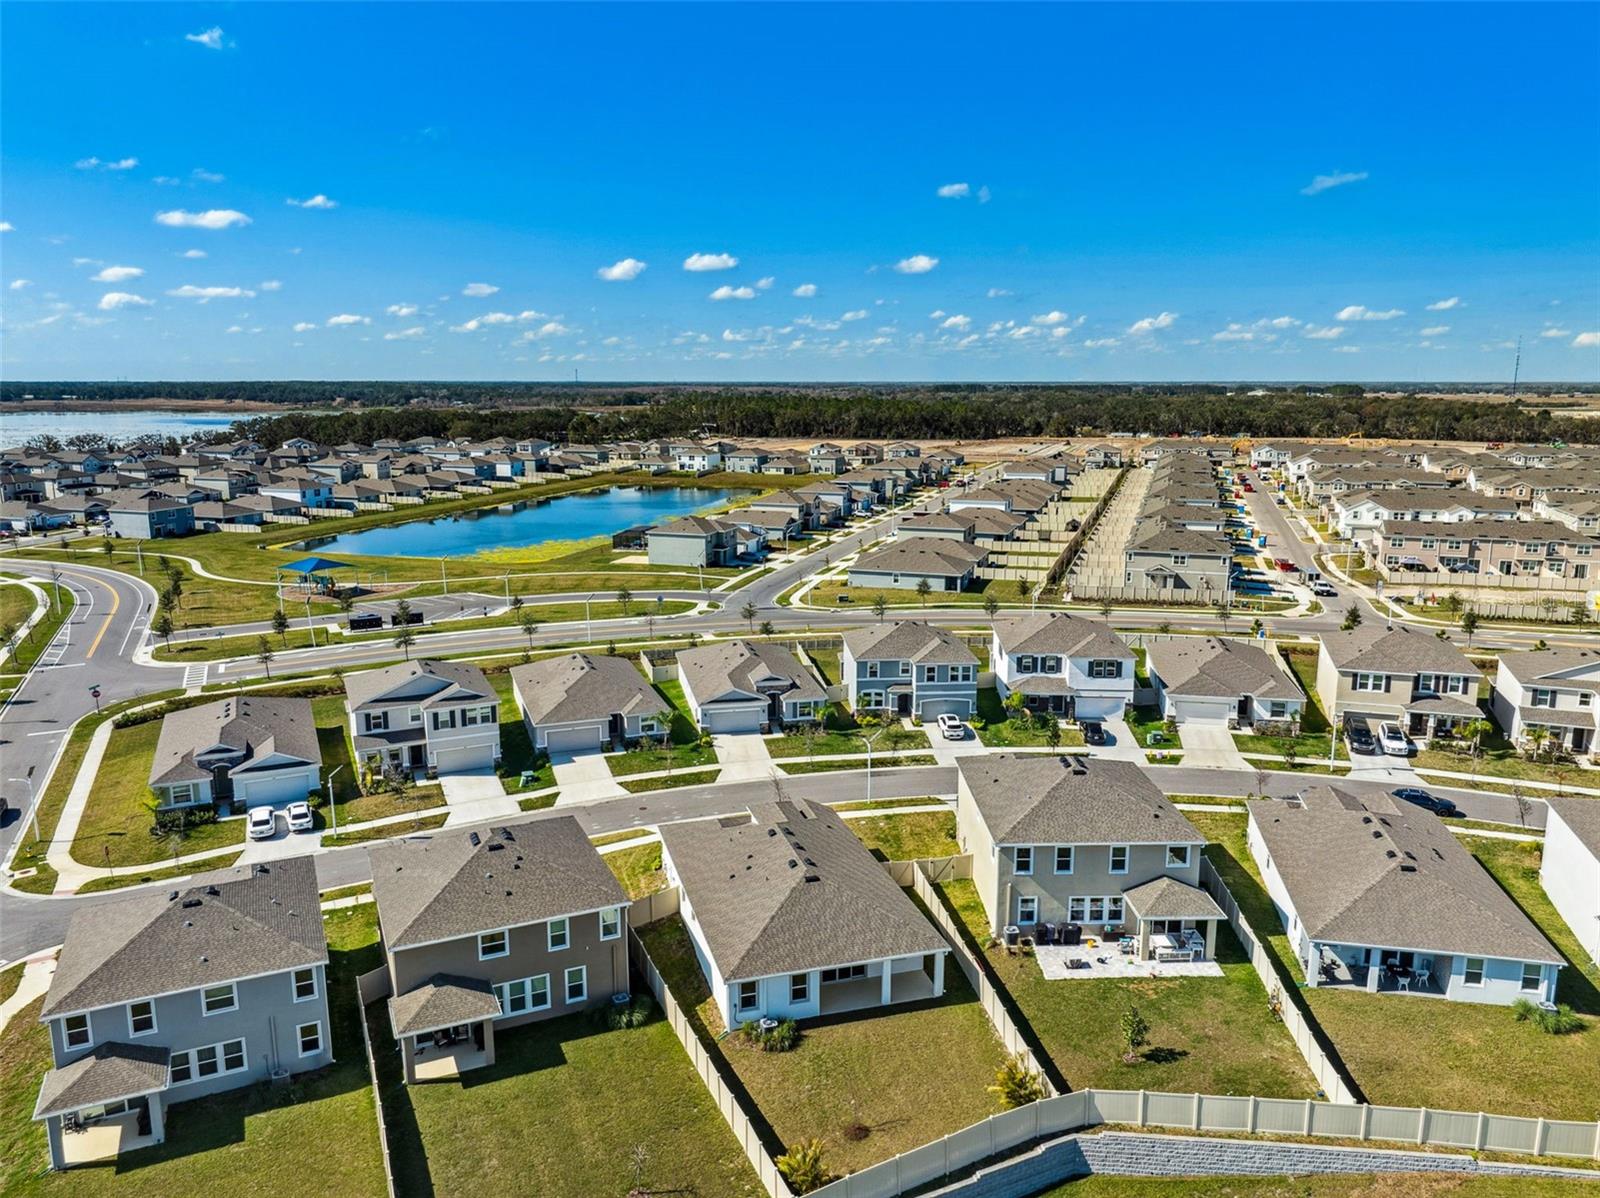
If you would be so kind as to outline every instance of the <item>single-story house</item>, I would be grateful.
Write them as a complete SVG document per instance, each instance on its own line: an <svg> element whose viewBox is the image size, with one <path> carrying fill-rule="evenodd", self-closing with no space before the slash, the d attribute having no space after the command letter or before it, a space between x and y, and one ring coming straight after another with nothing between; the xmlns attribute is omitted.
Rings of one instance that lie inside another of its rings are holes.
<svg viewBox="0 0 1600 1198"><path fill-rule="evenodd" d="M310 699L255 696L246 694L168 713L162 721L148 781L161 809L217 805L248 808L302 801L319 786L322 760Z"/></svg>
<svg viewBox="0 0 1600 1198"><path fill-rule="evenodd" d="M827 711L827 692L808 667L782 646L768 642L738 640L703 645L677 653L680 679L694 724L711 733L754 732L791 724L816 722Z"/></svg>
<svg viewBox="0 0 1600 1198"><path fill-rule="evenodd" d="M579 652L537 661L515 667L511 672L514 694L534 748L546 752L607 749L645 736L662 735L670 726L671 706L631 661L618 657Z"/></svg>
<svg viewBox="0 0 1600 1198"><path fill-rule="evenodd" d="M1253 642L1213 637L1178 636L1151 642L1147 648L1148 673L1164 717L1179 723L1208 723L1296 734L1305 702L1305 695L1280 654Z"/></svg>

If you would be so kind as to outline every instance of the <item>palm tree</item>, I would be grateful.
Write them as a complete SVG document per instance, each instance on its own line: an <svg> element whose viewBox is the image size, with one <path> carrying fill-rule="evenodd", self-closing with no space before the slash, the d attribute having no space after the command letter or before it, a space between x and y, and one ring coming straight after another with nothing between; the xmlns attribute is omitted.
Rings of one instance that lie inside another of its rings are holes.
<svg viewBox="0 0 1600 1198"><path fill-rule="evenodd" d="M878 593L874 598L872 604L872 610L880 623L883 621L887 607L887 602L882 594Z"/></svg>
<svg viewBox="0 0 1600 1198"><path fill-rule="evenodd" d="M755 620L758 610L753 601L746 601L740 611L741 618L745 618L749 625L750 633L754 633Z"/></svg>
<svg viewBox="0 0 1600 1198"><path fill-rule="evenodd" d="M275 656L269 638L263 634L258 639L258 651L256 655L257 660L263 665L266 675L270 680L270 662Z"/></svg>
<svg viewBox="0 0 1600 1198"><path fill-rule="evenodd" d="M616 591L616 601L622 606L625 617L631 614L630 607L633 596L631 590L624 585Z"/></svg>
<svg viewBox="0 0 1600 1198"><path fill-rule="evenodd" d="M530 652L533 646L533 638L539 626L532 612L521 615L519 620L520 626L528 642L528 648Z"/></svg>

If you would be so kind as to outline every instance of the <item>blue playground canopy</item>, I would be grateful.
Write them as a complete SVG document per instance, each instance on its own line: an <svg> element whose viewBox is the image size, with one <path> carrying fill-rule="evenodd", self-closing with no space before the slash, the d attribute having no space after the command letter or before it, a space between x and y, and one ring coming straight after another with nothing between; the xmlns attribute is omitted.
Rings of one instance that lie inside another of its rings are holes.
<svg viewBox="0 0 1600 1198"><path fill-rule="evenodd" d="M311 556L278 566L279 572L289 572L307 576L338 569L350 568L351 564L316 556Z"/></svg>

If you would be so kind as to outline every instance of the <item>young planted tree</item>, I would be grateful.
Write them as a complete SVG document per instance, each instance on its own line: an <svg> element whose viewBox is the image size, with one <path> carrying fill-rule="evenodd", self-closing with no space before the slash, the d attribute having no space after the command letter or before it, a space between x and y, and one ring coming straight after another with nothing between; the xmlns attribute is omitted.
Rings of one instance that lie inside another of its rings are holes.
<svg viewBox="0 0 1600 1198"><path fill-rule="evenodd" d="M1480 617L1476 611L1469 607L1463 609L1460 618L1460 627L1467 637L1467 644L1470 649L1474 636L1480 625Z"/></svg>
<svg viewBox="0 0 1600 1198"><path fill-rule="evenodd" d="M527 641L528 650L530 654L533 646L533 638L540 627L532 612L521 615L519 622L522 631Z"/></svg>
<svg viewBox="0 0 1600 1198"><path fill-rule="evenodd" d="M1042 1076L1038 1071L1029 1069L1021 1053L1010 1055L996 1071L996 1082L986 1088L988 1092L995 1095L1002 1109L1010 1110L1044 1100L1045 1090Z"/></svg>
<svg viewBox="0 0 1600 1198"><path fill-rule="evenodd" d="M932 588L928 579L925 577L919 579L915 589L922 606L925 607Z"/></svg>
<svg viewBox="0 0 1600 1198"><path fill-rule="evenodd" d="M631 604L633 597L631 590L627 587L623 586L616 591L616 600L622 607L625 616L631 615Z"/></svg>
<svg viewBox="0 0 1600 1198"><path fill-rule="evenodd" d="M882 594L878 593L874 597L872 604L872 609L880 624L883 620L887 609L887 602Z"/></svg>
<svg viewBox="0 0 1600 1198"><path fill-rule="evenodd" d="M1342 630L1349 631L1361 626L1363 618L1359 606L1355 603L1351 603L1345 612L1341 626Z"/></svg>
<svg viewBox="0 0 1600 1198"><path fill-rule="evenodd" d="M289 629L289 618L281 607L274 610L271 619L272 631L280 637L280 642L287 647L287 633Z"/></svg>
<svg viewBox="0 0 1600 1198"><path fill-rule="evenodd" d="M416 634L411 626L407 624L402 624L396 627L392 640L394 646L402 649L405 659L409 661L409 650L416 642Z"/></svg>
<svg viewBox="0 0 1600 1198"><path fill-rule="evenodd" d="M754 634L755 620L758 613L758 609L753 601L747 600L740 610L740 617L746 619L751 633Z"/></svg>
<svg viewBox="0 0 1600 1198"><path fill-rule="evenodd" d="M274 656L274 652L269 638L264 634L258 638L256 659L263 665L267 677L270 678L270 663Z"/></svg>
<svg viewBox="0 0 1600 1198"><path fill-rule="evenodd" d="M151 630L163 639L170 650L170 638L174 628L172 617L166 609L160 609L151 624Z"/></svg>
<svg viewBox="0 0 1600 1198"><path fill-rule="evenodd" d="M1130 1006L1121 1017L1120 1026L1125 1048L1123 1059L1126 1064L1134 1064L1139 1056L1139 1051L1149 1043L1151 1027L1149 1022L1136 1007Z"/></svg>
<svg viewBox="0 0 1600 1198"><path fill-rule="evenodd" d="M988 617L993 618L999 610L1000 605L996 596L991 592L986 590L982 601L983 609Z"/></svg>
<svg viewBox="0 0 1600 1198"><path fill-rule="evenodd" d="M768 621L763 621L759 627L759 631L761 635L769 637L775 634L775 627L769 619Z"/></svg>

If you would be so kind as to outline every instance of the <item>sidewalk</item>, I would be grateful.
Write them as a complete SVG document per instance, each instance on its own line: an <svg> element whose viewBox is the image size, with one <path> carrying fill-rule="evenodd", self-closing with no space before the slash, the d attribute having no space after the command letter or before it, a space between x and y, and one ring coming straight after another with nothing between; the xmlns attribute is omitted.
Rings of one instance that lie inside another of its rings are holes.
<svg viewBox="0 0 1600 1198"><path fill-rule="evenodd" d="M99 724L92 736L47 850L47 862L58 874L56 892L74 891L92 879L103 875L108 871L79 863L71 856L71 849L112 734L114 721L107 718Z"/></svg>
<svg viewBox="0 0 1600 1198"><path fill-rule="evenodd" d="M11 997L0 1004L0 1030L4 1029L12 1017L46 993L56 969L56 951L52 949L27 957L18 987Z"/></svg>

